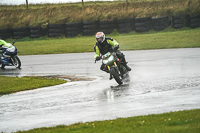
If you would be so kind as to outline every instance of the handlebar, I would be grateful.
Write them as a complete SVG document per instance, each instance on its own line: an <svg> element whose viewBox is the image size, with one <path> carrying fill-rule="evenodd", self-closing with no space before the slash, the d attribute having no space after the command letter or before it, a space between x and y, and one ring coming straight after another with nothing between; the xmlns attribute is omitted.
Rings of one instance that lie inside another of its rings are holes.
<svg viewBox="0 0 200 133"><path fill-rule="evenodd" d="M98 60L95 59L95 64L96 62L97 61L98 61L102 59L103 59L107 58L103 55L99 56L101 58ZM116 56L116 51L112 50L114 51L110 52L112 56L113 55Z"/></svg>

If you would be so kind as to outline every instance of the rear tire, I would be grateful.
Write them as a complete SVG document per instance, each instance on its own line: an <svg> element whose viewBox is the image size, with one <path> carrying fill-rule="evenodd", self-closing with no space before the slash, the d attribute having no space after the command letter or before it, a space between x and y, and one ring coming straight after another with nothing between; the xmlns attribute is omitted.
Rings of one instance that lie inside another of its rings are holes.
<svg viewBox="0 0 200 133"><path fill-rule="evenodd" d="M128 73L128 71L125 66L121 65L120 66L120 71L122 79L122 82L127 83L125 82L130 82L130 77Z"/></svg>
<svg viewBox="0 0 200 133"><path fill-rule="evenodd" d="M122 79L121 79L119 74L115 68L111 68L110 70L110 74L112 74L112 75L116 81L119 85L123 84Z"/></svg>

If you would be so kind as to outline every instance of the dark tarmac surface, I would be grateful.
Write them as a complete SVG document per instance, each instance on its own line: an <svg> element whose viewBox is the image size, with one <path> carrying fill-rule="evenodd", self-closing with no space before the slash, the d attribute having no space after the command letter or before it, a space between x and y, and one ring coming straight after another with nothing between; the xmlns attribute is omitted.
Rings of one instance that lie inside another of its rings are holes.
<svg viewBox="0 0 200 133"><path fill-rule="evenodd" d="M0 132L8 132L20 130L27 130L40 127L48 127L63 124L67 125L79 122L86 122L90 121L114 119L117 118L160 113L174 111L200 108L200 48L191 48L187 49L152 50L130 51L124 51L129 65L132 69L130 73L131 81L120 86L113 80L110 81L107 73L100 71L101 60L95 64L93 59L94 53L63 54L51 55L19 56L22 62L22 69L16 69L12 67L8 67L4 70L0 70L0 75L17 76L55 76L64 77L72 80L73 81L60 85L43 88L6 95L0 97Z"/></svg>

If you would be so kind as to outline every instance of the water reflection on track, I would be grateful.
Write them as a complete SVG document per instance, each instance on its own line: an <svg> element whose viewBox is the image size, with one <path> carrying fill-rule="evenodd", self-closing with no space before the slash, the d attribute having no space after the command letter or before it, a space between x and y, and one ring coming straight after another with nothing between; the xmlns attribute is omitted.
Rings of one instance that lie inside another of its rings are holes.
<svg viewBox="0 0 200 133"><path fill-rule="evenodd" d="M121 117L125 117L151 114L188 109L200 108L200 51L199 47L194 49L182 49L160 50L132 51L124 51L127 59L132 70L130 73L131 81L122 85L118 85L113 79L110 82L108 74L99 70L101 62L93 63L93 53L48 55L26 56L20 56L22 63L22 69L20 70L9 67L4 70L0 70L0 75L17 76L48 76L71 77L76 82L69 82L65 84L17 93L0 97L0 132L9 132L19 130L26 130L38 127L44 127L55 126L61 124L65 124L67 125L78 122L85 122L89 121L113 119ZM90 80L82 80L87 78Z"/></svg>

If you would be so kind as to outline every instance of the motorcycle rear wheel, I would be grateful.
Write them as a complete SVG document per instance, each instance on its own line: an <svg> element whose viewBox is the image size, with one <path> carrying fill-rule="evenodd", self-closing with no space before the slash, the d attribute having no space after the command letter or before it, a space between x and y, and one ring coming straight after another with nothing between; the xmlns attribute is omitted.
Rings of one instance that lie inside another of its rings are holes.
<svg viewBox="0 0 200 133"><path fill-rule="evenodd" d="M121 79L119 74L117 70L115 68L111 68L110 70L110 74L112 74L112 75L116 81L119 85L123 84L122 79Z"/></svg>

